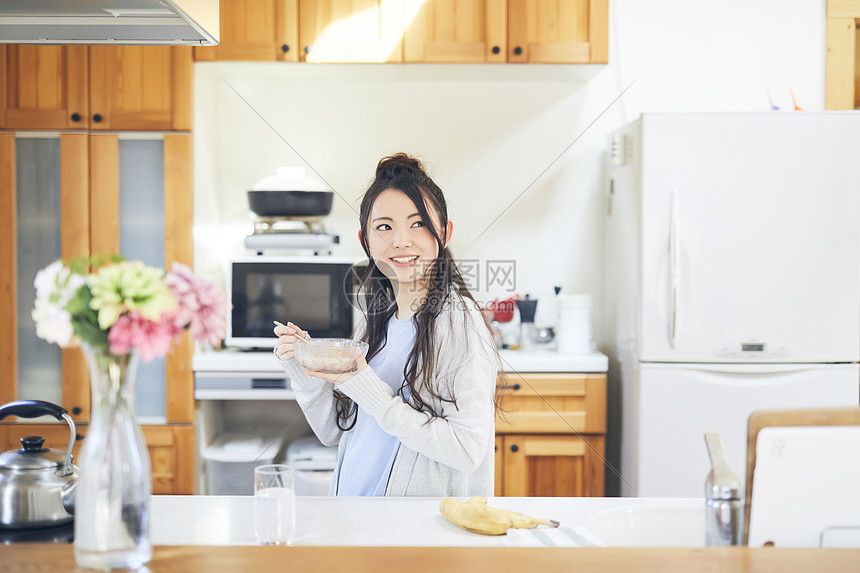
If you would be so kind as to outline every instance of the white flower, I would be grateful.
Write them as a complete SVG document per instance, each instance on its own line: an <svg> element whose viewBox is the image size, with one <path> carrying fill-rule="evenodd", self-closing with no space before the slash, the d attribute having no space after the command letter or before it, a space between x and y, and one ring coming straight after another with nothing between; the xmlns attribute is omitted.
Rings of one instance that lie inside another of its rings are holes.
<svg viewBox="0 0 860 573"><path fill-rule="evenodd" d="M55 343L63 347L68 345L74 334L70 314L60 306L51 303L43 299L37 299L31 315L36 325L36 332L39 337L50 343Z"/></svg>
<svg viewBox="0 0 860 573"><path fill-rule="evenodd" d="M59 283L58 278L65 268L61 260L57 260L44 268L38 271L35 278L34 283L37 298L46 299L50 297L57 289Z"/></svg>
<svg viewBox="0 0 860 573"><path fill-rule="evenodd" d="M62 346L68 345L74 335L70 314L65 309L66 304L74 297L78 289L85 284L85 278L78 274L74 274L58 260L52 263L37 273L34 283L36 290L36 301L31 316L35 323L37 336L51 343L56 343Z"/></svg>

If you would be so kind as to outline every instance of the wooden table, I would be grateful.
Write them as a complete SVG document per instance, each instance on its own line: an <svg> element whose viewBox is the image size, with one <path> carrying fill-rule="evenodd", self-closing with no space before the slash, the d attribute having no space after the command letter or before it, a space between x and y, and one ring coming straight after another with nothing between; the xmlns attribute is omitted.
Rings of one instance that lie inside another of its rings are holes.
<svg viewBox="0 0 860 573"><path fill-rule="evenodd" d="M376 573L394 571L454 573L458 572L505 571L540 572L557 571L615 573L627 573L679 571L738 572L765 572L782 573L793 571L824 573L860 571L860 550L848 549L704 548L694 549L554 548L455 547L451 548L417 547L335 547L315 546L293 547L274 546L264 547L161 546L155 548L152 561L142 570L154 573L173 572L295 572L310 571L325 573L340 571ZM0 548L0 572L54 573L76 570L72 545L42 544L19 544Z"/></svg>

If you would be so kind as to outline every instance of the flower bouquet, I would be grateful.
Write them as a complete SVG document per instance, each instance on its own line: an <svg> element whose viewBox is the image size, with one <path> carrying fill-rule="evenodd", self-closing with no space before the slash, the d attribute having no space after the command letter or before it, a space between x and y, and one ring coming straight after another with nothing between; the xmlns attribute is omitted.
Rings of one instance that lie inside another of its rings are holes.
<svg viewBox="0 0 860 573"><path fill-rule="evenodd" d="M73 260L68 267L59 259L38 272L35 279L36 299L32 314L38 337L64 347L84 343L96 352L124 355L136 349L144 362L166 355L173 341L185 328L189 328L193 339L217 345L226 333L226 295L219 286L195 276L185 264L174 263L169 273L137 261L124 261L120 255ZM96 270L91 273L85 272L90 265Z"/></svg>
<svg viewBox="0 0 860 573"><path fill-rule="evenodd" d="M90 422L79 461L80 473L75 496L75 557L79 566L96 569L137 568L151 560L148 506L152 488L150 463L146 444L134 411L134 389L138 358L146 362L166 355L173 342L184 329L189 329L193 339L216 345L225 336L227 304L225 292L217 285L195 276L187 266L175 262L170 272L116 256L72 260L68 265L59 259L38 272L35 279L36 299L32 314L38 337L65 347L81 344L89 368L92 404Z"/></svg>

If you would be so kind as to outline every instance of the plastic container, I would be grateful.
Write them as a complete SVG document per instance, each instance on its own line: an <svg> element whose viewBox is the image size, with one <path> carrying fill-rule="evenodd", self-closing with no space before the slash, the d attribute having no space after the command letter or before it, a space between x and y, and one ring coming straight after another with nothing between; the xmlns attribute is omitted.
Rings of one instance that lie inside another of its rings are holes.
<svg viewBox="0 0 860 573"><path fill-rule="evenodd" d="M204 450L202 455L205 464L207 480L207 494L212 495L254 495L254 467L274 463L283 444L283 439L271 436L267 437L253 434L226 433L219 436Z"/></svg>
<svg viewBox="0 0 860 573"><path fill-rule="evenodd" d="M312 436L293 441L287 448L286 464L295 467L294 484L296 495L301 496L327 496L337 461L337 446L326 447L322 445L317 438Z"/></svg>
<svg viewBox="0 0 860 573"><path fill-rule="evenodd" d="M559 306L559 322L557 334L559 353L578 355L591 354L594 350L594 345L592 339L592 303L590 295L571 295L560 297Z"/></svg>

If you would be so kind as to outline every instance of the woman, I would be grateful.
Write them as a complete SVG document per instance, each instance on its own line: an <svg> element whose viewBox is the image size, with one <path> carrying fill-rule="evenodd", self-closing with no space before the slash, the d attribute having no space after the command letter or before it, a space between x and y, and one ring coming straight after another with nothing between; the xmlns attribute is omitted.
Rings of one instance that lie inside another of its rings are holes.
<svg viewBox="0 0 860 573"><path fill-rule="evenodd" d="M361 202L359 239L369 261L360 292L365 319L359 329L360 338L368 343L367 358L359 353L357 371L331 375L300 368L292 346L302 330L291 322L273 329L278 338L275 351L296 392L296 398L318 438L326 445L338 444L338 461L330 492L334 495L450 496L493 495L495 395L499 361L494 340L447 247L453 231L442 190L429 177L419 161L402 153L380 160L374 179Z"/></svg>

